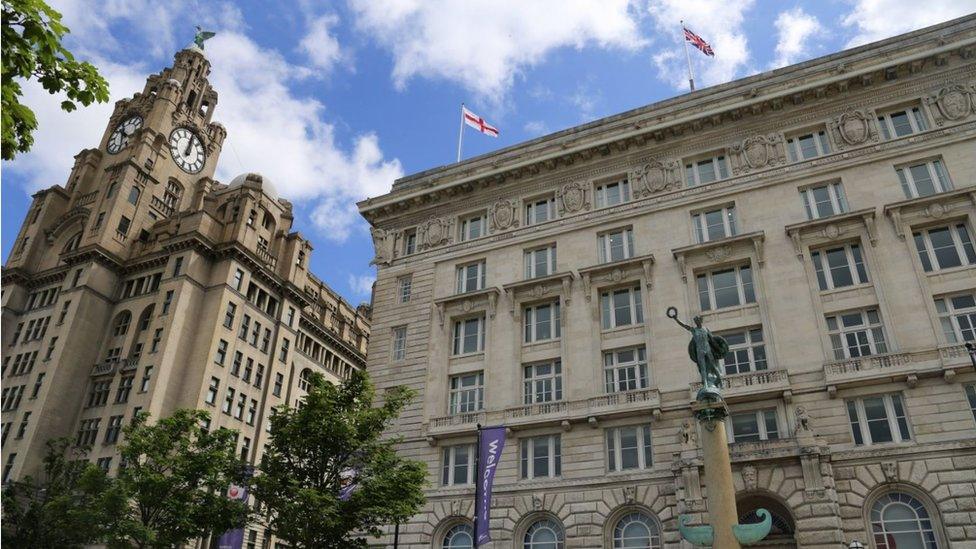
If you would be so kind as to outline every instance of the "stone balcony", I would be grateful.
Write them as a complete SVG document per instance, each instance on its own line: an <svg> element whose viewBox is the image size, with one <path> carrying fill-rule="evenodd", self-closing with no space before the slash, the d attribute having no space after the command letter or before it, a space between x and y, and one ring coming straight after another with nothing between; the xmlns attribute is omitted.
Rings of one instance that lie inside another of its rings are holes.
<svg viewBox="0 0 976 549"><path fill-rule="evenodd" d="M97 190L85 194L80 196L76 201L74 205L75 207L88 205L94 201L98 194Z"/></svg>
<svg viewBox="0 0 976 549"><path fill-rule="evenodd" d="M91 376L95 377L114 374L118 361L116 360L104 360L94 365L92 369Z"/></svg>
<svg viewBox="0 0 976 549"><path fill-rule="evenodd" d="M617 393L570 401L558 401L510 407L505 409L465 413L431 418L426 427L425 435L431 443L436 438L473 432L477 424L497 425L501 424L512 430L524 429L550 425L560 425L567 430L572 428L572 424L585 422L595 427L600 420L616 416L634 415L635 413L648 412L656 417L660 415L661 400L659 391L655 388Z"/></svg>
<svg viewBox="0 0 976 549"><path fill-rule="evenodd" d="M895 352L825 363L823 367L825 382L830 396L834 397L839 388L889 381L906 381L910 387L914 387L920 377L942 376L947 381L951 382L957 372L972 368L971 360L964 345L958 344L935 348Z"/></svg>
<svg viewBox="0 0 976 549"><path fill-rule="evenodd" d="M127 358L119 362L119 372L123 373L136 370L138 368L139 358Z"/></svg>
<svg viewBox="0 0 976 549"><path fill-rule="evenodd" d="M800 445L797 439L793 436L771 440L766 440L730 443L729 447L731 460L735 463L740 462L779 458L799 455Z"/></svg>
<svg viewBox="0 0 976 549"><path fill-rule="evenodd" d="M273 256L270 252L265 249L259 247L254 250L259 259L272 269L276 268L277 258Z"/></svg>
<svg viewBox="0 0 976 549"><path fill-rule="evenodd" d="M151 208L152 207L161 213L162 213L164 217L170 217L174 211L174 207L169 205L161 199L155 196L153 196L150 201Z"/></svg>
<svg viewBox="0 0 976 549"><path fill-rule="evenodd" d="M764 396L772 397L777 396L782 396L786 402L791 402L792 396L788 371L781 369L772 369L722 376L722 394L727 402L733 402L751 399ZM690 399L694 400L702 386L702 382L693 382L690 387Z"/></svg>

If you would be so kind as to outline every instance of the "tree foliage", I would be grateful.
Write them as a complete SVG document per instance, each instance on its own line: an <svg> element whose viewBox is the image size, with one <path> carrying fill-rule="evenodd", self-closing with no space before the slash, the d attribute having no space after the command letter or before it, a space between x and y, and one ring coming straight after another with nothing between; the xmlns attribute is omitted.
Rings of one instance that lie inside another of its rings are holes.
<svg viewBox="0 0 976 549"><path fill-rule="evenodd" d="M109 100L108 84L92 64L75 60L71 52L62 45L62 38L71 31L61 23L61 15L42 0L2 0L2 114L2 157L6 160L13 159L18 152L27 152L33 144L33 132L38 126L33 110L19 101L22 95L21 81L35 79L50 93L64 92L67 98L61 104L62 109L69 112L75 110L77 102L86 106L96 101L105 102Z"/></svg>
<svg viewBox="0 0 976 549"><path fill-rule="evenodd" d="M357 372L342 385L332 385L316 374L311 375L308 393L299 408L281 408L271 419L271 439L266 447L254 488L255 497L267 511L266 524L271 532L294 548L366 547L363 534L378 535L382 525L403 521L415 514L424 501L423 488L426 471L424 463L402 459L394 450L395 439L381 437L413 396L412 391L402 387L387 391L382 404L374 406L375 392L365 373ZM340 489L351 481L353 488L347 500L340 497Z"/></svg>
<svg viewBox="0 0 976 549"><path fill-rule="evenodd" d="M25 477L22 481L8 484L3 493L2 544L7 547L55 547L64 548L81 547L100 538L105 520L102 501L108 491L109 481L102 469L84 459L85 451L72 446L68 439L56 439L48 442L42 478Z"/></svg>
<svg viewBox="0 0 976 549"><path fill-rule="evenodd" d="M120 453L125 467L121 468L113 486L112 496L105 499L108 518L106 541L110 547L169 548L212 533L219 534L227 530L241 527L248 521L249 509L245 502L227 499L226 492L231 483L244 487L248 481L243 464L235 455L236 432L224 428L209 433L201 428L201 423L209 419L209 414L201 410L178 410L171 416L151 425L147 423L148 414L140 414L131 425L124 429L125 441L120 446Z"/></svg>

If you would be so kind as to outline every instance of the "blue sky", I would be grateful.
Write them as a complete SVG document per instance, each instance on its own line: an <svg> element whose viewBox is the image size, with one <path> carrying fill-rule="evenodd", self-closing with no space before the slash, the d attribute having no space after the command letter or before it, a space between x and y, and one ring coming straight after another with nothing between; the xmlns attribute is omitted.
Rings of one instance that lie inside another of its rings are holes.
<svg viewBox="0 0 976 549"><path fill-rule="evenodd" d="M680 41L679 19L713 45L714 59L692 50L697 84L705 87L915 29L976 11L976 0L826 0L806 2L759 0L469 0L355 0L276 2L49 0L73 31L67 42L77 56L94 62L110 82L113 102L141 90L145 77L170 64L173 54L191 40L195 23L219 32L206 46L213 68L211 79L220 96L215 116L229 131L216 176L225 183L240 172L257 171L271 179L296 208L296 228L313 241L312 270L353 303L367 300L374 270L367 265L373 253L367 227L355 211L355 201L386 192L396 177L454 162L461 101L502 130L497 140L466 130L463 156L474 156L582 123L687 92L685 60ZM112 105L96 105L68 115L58 110L58 99L28 85L25 100L37 111L40 126L34 151L2 166L2 254L7 257L34 190L64 182L76 152L97 145Z"/></svg>

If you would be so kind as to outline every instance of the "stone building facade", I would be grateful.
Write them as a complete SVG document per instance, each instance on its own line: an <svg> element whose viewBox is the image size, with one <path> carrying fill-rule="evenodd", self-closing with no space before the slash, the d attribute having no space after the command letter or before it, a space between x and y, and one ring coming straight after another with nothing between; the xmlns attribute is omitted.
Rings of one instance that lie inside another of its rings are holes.
<svg viewBox="0 0 976 549"><path fill-rule="evenodd" d="M181 407L210 410L212 426L239 430L239 451L244 459L257 464L267 437L266 425L273 406L295 405L303 392L303 376L316 371L335 381L364 366L369 330L369 307L353 308L308 270L313 244L293 229L293 206L278 194L270 181L257 174L244 174L223 185L212 178L227 131L211 119L219 97L207 80L211 67L202 50L192 45L176 54L173 66L149 77L143 91L117 103L98 146L79 153L65 185L56 185L36 193L3 271L2 321L3 341L2 457L4 482L38 472L48 439L67 436L92 448L88 457L113 473L119 465L116 449L120 429L140 410L160 418Z"/></svg>
<svg viewBox="0 0 976 549"><path fill-rule="evenodd" d="M408 384L422 395L399 419L400 451L429 465L428 502L422 513L400 527L400 547L470 547L476 424L507 426L509 435L496 477L490 547L682 547L676 517L690 513L695 524L707 519L708 489L690 409L699 377L686 351L689 334L664 315L671 304L727 338L733 350L724 358L724 392L731 411L730 442L741 522L749 522L757 506L772 510L775 526L767 547L839 548L857 540L872 548L976 548L976 374L963 342L976 338L976 17L970 16L891 39L695 92L399 180L389 194L360 202L360 211L372 225L378 271L367 369L380 387ZM392 529L378 544L392 546Z"/></svg>

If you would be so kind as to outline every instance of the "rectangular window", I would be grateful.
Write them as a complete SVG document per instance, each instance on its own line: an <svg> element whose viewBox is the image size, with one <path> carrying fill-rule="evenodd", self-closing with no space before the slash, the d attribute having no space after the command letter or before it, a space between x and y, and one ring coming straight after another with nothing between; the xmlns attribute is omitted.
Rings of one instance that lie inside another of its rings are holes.
<svg viewBox="0 0 976 549"><path fill-rule="evenodd" d="M841 360L886 353L887 349L885 341L883 326L877 309L867 309L826 316L826 322L834 354L835 360Z"/></svg>
<svg viewBox="0 0 976 549"><path fill-rule="evenodd" d="M417 234L416 229L409 229L404 232L403 249L403 255L410 255L416 252L416 244Z"/></svg>
<svg viewBox="0 0 976 549"><path fill-rule="evenodd" d="M450 390L449 413L454 414L467 413L479 411L483 409L484 390L484 379L483 372L474 372L450 377Z"/></svg>
<svg viewBox="0 0 976 549"><path fill-rule="evenodd" d="M935 305L938 312L946 341L952 343L976 341L976 293L966 293L961 295L946 296L935 299Z"/></svg>
<svg viewBox="0 0 976 549"><path fill-rule="evenodd" d="M701 309L703 311L713 310L756 302L750 265L743 265L737 267L698 274L696 277Z"/></svg>
<svg viewBox="0 0 976 549"><path fill-rule="evenodd" d="M924 270L928 272L962 266L976 264L976 254L970 234L965 224L961 222L953 225L924 229L913 232L913 236L918 254Z"/></svg>
<svg viewBox="0 0 976 549"><path fill-rule="evenodd" d="M459 225L459 241L465 241L477 239L487 234L487 217L483 212L479 214L462 218Z"/></svg>
<svg viewBox="0 0 976 549"><path fill-rule="evenodd" d="M58 338L57 336L50 338L49 344L45 353L43 360L47 361L51 359L55 349Z"/></svg>
<svg viewBox="0 0 976 549"><path fill-rule="evenodd" d="M688 186L693 186L705 184L715 181L728 178L729 174L727 161L724 155L720 155L693 162L686 163L685 169Z"/></svg>
<svg viewBox="0 0 976 549"><path fill-rule="evenodd" d="M624 180L616 182L602 184L597 186L595 190L596 208L602 208L616 205L631 201L630 187L628 181Z"/></svg>
<svg viewBox="0 0 976 549"><path fill-rule="evenodd" d="M641 290L639 286L635 287L603 291L601 295L602 327L605 330L631 325L642 324L644 320L643 315Z"/></svg>
<svg viewBox="0 0 976 549"><path fill-rule="evenodd" d="M556 339L561 337L560 305L558 301L524 307L523 311L524 339L526 343Z"/></svg>
<svg viewBox="0 0 976 549"><path fill-rule="evenodd" d="M392 357L394 361L403 361L406 357L406 348L407 326L400 326L393 329L392 346Z"/></svg>
<svg viewBox="0 0 976 549"><path fill-rule="evenodd" d="M227 341L221 339L218 343L215 358L215 362L223 367L226 357L228 345Z"/></svg>
<svg viewBox="0 0 976 549"><path fill-rule="evenodd" d="M254 362L252 358L248 357L245 364L241 378L245 382L250 382L251 376L252 375Z"/></svg>
<svg viewBox="0 0 976 549"><path fill-rule="evenodd" d="M261 388L263 383L264 374L265 366L259 363L256 370L254 379L254 383L253 383L256 388Z"/></svg>
<svg viewBox="0 0 976 549"><path fill-rule="evenodd" d="M927 130L927 124L924 115L918 107L910 107L912 108L885 113L878 116L878 124L884 139L888 140L913 134Z"/></svg>
<svg viewBox="0 0 976 549"><path fill-rule="evenodd" d="M238 333L238 338L246 342L250 327L251 318L248 314L244 314L242 318L242 323L239 328Z"/></svg>
<svg viewBox="0 0 976 549"><path fill-rule="evenodd" d="M555 206L555 198L551 195L550 197L542 198L530 201L525 204L525 225L531 225L541 223L555 219L556 215Z"/></svg>
<svg viewBox="0 0 976 549"><path fill-rule="evenodd" d="M43 380L46 374L44 372L40 372L37 377L31 393L31 398L37 398L38 395L43 383Z"/></svg>
<svg viewBox="0 0 976 549"><path fill-rule="evenodd" d="M412 275L408 275L397 278L397 294L399 303L406 303L410 301L412 290Z"/></svg>
<svg viewBox="0 0 976 549"><path fill-rule="evenodd" d="M557 477L561 475L561 445L560 434L520 439L520 453L521 475L522 479Z"/></svg>
<svg viewBox="0 0 976 549"><path fill-rule="evenodd" d="M966 385L965 390L969 406L974 417L974 420L976 420L976 385Z"/></svg>
<svg viewBox="0 0 976 549"><path fill-rule="evenodd" d="M124 416L122 415L110 416L104 439L104 444L114 444L117 442L120 435Z"/></svg>
<svg viewBox="0 0 976 549"><path fill-rule="evenodd" d="M289 306L286 317L286 323L289 327L293 327L293 325L296 313L296 308Z"/></svg>
<svg viewBox="0 0 976 549"><path fill-rule="evenodd" d="M141 380L140 388L140 392L147 392L151 381L151 377L153 369L153 366L150 365L145 368L143 376Z"/></svg>
<svg viewBox="0 0 976 549"><path fill-rule="evenodd" d="M227 388L224 401L222 407L222 412L229 415L233 407L235 392L234 388Z"/></svg>
<svg viewBox="0 0 976 549"><path fill-rule="evenodd" d="M236 269L232 284L236 291L240 291L242 287L244 275L244 271L240 269Z"/></svg>
<svg viewBox="0 0 976 549"><path fill-rule="evenodd" d="M548 276L556 272L556 246L555 244L546 247L524 251L524 270L525 278L529 279Z"/></svg>
<svg viewBox="0 0 976 549"><path fill-rule="evenodd" d="M212 405L215 403L219 388L220 380L216 377L212 377L206 393L205 402L208 404Z"/></svg>
<svg viewBox="0 0 976 549"><path fill-rule="evenodd" d="M235 303L229 302L226 309L223 324L225 328L231 328L234 321L235 316L237 307Z"/></svg>
<svg viewBox="0 0 976 549"><path fill-rule="evenodd" d="M255 322L253 328L251 332L250 343L251 346L257 347L259 338L261 333L261 322Z"/></svg>
<svg viewBox="0 0 976 549"><path fill-rule="evenodd" d="M279 352L279 361L283 362L287 361L288 352L289 350L290 342L287 338L283 338Z"/></svg>
<svg viewBox="0 0 976 549"><path fill-rule="evenodd" d="M243 362L243 353L239 351L235 352L235 353L230 372L231 375L237 377L239 376L241 367Z"/></svg>
<svg viewBox="0 0 976 549"><path fill-rule="evenodd" d="M444 486L457 486L470 485L474 483L475 470L474 466L475 456L475 446L471 444L463 444L443 448L442 457L442 469L441 484Z"/></svg>
<svg viewBox="0 0 976 549"><path fill-rule="evenodd" d="M625 228L611 231L598 235L598 245L599 263L605 263L619 261L634 257L635 252L632 228Z"/></svg>
<svg viewBox="0 0 976 549"><path fill-rule="evenodd" d="M283 374L277 372L275 375L273 387L273 395L280 398L282 390L284 378Z"/></svg>
<svg viewBox="0 0 976 549"><path fill-rule="evenodd" d="M535 404L562 400L562 384L561 361L558 359L553 361L533 364L523 366L523 372L524 404Z"/></svg>
<svg viewBox="0 0 976 549"><path fill-rule="evenodd" d="M461 355L484 352L485 328L485 316L480 316L461 320L455 321L453 329L453 341L452 354L456 356Z"/></svg>
<svg viewBox="0 0 976 549"><path fill-rule="evenodd" d="M900 395L896 393L847 400L846 404L855 445L866 445L910 441L911 435L904 406Z"/></svg>
<svg viewBox="0 0 976 549"><path fill-rule="evenodd" d="M778 428L776 409L772 408L745 412L732 413L729 422L729 442L753 442L769 440L778 440L780 436Z"/></svg>
<svg viewBox="0 0 976 549"><path fill-rule="evenodd" d="M735 205L728 205L720 208L696 213L692 214L692 219L697 241L699 243L730 237L737 234L735 209Z"/></svg>
<svg viewBox="0 0 976 549"><path fill-rule="evenodd" d="M604 352L603 356L605 379L605 389L608 394L648 388L648 373L645 347L640 347Z"/></svg>
<svg viewBox="0 0 976 549"><path fill-rule="evenodd" d="M161 339L163 328L159 328L154 331L153 339L152 337L150 352L153 353L157 352Z"/></svg>
<svg viewBox="0 0 976 549"><path fill-rule="evenodd" d="M256 417L257 407L257 400L251 399L247 414L246 423L249 425L253 425Z"/></svg>
<svg viewBox="0 0 976 549"><path fill-rule="evenodd" d="M4 466L2 476L2 482L5 483L10 479L10 475L14 465L17 456L16 452L9 454L9 455Z"/></svg>
<svg viewBox="0 0 976 549"><path fill-rule="evenodd" d="M239 420L243 419L247 402L247 395L242 392L237 396L239 397L237 403L233 416L234 418Z"/></svg>
<svg viewBox="0 0 976 549"><path fill-rule="evenodd" d="M29 419L31 415L31 411L25 411L23 414L21 423L19 425L15 439L22 439L25 435L27 429L29 425Z"/></svg>
<svg viewBox="0 0 976 549"><path fill-rule="evenodd" d="M117 232L122 235L126 235L130 227L131 221L128 217L122 216L118 224L117 228Z"/></svg>
<svg viewBox="0 0 976 549"><path fill-rule="evenodd" d="M841 182L834 182L809 187L800 190L802 202L809 220L819 219L847 212L848 207L845 193Z"/></svg>
<svg viewBox="0 0 976 549"><path fill-rule="evenodd" d="M134 376L125 376L120 379L115 401L116 404L129 402L128 401L134 381Z"/></svg>
<svg viewBox="0 0 976 549"><path fill-rule="evenodd" d="M270 329L265 328L263 334L261 345L261 353L267 353L270 347L271 333Z"/></svg>
<svg viewBox="0 0 976 549"><path fill-rule="evenodd" d="M952 190L953 186L946 170L941 160L933 160L896 168L896 172L900 181L903 190L907 198L914 198L927 196Z"/></svg>
<svg viewBox="0 0 976 549"><path fill-rule="evenodd" d="M90 407L102 406L106 404L108 399L111 384L111 380L97 381L93 383L88 396L87 406Z"/></svg>
<svg viewBox="0 0 976 549"><path fill-rule="evenodd" d="M811 252L811 257L815 270L820 290L823 291L867 283L869 281L861 250L859 244L847 244L840 247L820 250Z"/></svg>
<svg viewBox="0 0 976 549"><path fill-rule="evenodd" d="M166 292L163 303L162 308L161 315L168 314L170 307L172 303L174 291L171 290Z"/></svg>
<svg viewBox="0 0 976 549"><path fill-rule="evenodd" d="M787 151L791 162L797 162L801 160L805 160L829 154L831 151L825 131L810 133L787 138Z"/></svg>
<svg viewBox="0 0 976 549"><path fill-rule="evenodd" d="M608 470L612 472L639 469L646 469L652 467L653 463L652 454L651 430L649 425L642 426L630 426L606 429L605 433L607 453Z"/></svg>
<svg viewBox="0 0 976 549"><path fill-rule="evenodd" d="M478 262L466 265L458 266L456 272L456 289L458 294L481 290L485 288L486 280L486 262L483 260Z"/></svg>
<svg viewBox="0 0 976 549"><path fill-rule="evenodd" d="M65 301L59 314L57 324L59 325L63 324L69 309L71 302L70 300Z"/></svg>
<svg viewBox="0 0 976 549"><path fill-rule="evenodd" d="M184 262L184 257L177 257L174 262L173 277L181 276Z"/></svg>
<svg viewBox="0 0 976 549"><path fill-rule="evenodd" d="M751 329L725 333L721 334L726 340L730 347L723 360L726 375L766 370L768 366L762 328Z"/></svg>

